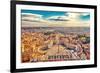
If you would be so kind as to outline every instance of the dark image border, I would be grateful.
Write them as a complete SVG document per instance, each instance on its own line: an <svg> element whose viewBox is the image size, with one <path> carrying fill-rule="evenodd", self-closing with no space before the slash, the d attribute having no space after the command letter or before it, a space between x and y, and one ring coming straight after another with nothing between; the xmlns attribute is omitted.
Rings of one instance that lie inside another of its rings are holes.
<svg viewBox="0 0 100 73"><path fill-rule="evenodd" d="M54 70L69 69L73 69L86 68L97 67L97 6L90 5L86 5L72 4L67 4L55 3L41 2L35 2L31 1L33 2L29 1L11 1L11 22L10 20L11 24L11 27L10 34L11 32L10 37L10 44L11 52L10 50L11 54L10 55L11 59L10 63L11 65L10 66L10 70L12 73L15 72L22 72L37 71L41 71L50 70ZM36 5L47 6L51 6L64 7L68 7L79 8L94 9L94 64L83 65L79 65L67 66L59 66L55 67L57 66L53 67L48 67L34 68L28 68L20 69L16 69L16 36L17 38L16 31L16 6L17 4L26 5Z"/></svg>

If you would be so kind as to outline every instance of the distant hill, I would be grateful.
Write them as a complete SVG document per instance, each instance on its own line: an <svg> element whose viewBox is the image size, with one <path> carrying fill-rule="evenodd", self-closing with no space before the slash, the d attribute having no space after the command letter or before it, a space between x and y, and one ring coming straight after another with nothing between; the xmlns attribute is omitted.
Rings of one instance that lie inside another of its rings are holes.
<svg viewBox="0 0 100 73"><path fill-rule="evenodd" d="M67 33L89 33L90 32L90 28L86 27L22 27L22 32L27 31L31 32L29 31L34 32L54 32Z"/></svg>

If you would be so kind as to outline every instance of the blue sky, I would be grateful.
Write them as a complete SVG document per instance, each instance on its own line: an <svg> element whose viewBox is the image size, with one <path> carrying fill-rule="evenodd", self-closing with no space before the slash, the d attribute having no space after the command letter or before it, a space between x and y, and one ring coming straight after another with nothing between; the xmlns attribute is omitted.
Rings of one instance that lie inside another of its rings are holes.
<svg viewBox="0 0 100 73"><path fill-rule="evenodd" d="M42 15L44 19L45 19L52 16L68 16L67 13L68 12L55 11L48 11L36 10L21 10L21 13L29 13ZM85 15L81 15L80 14L79 19L85 21L90 20L90 15L87 15L83 16ZM70 11L70 13L71 13L71 12Z"/></svg>
<svg viewBox="0 0 100 73"><path fill-rule="evenodd" d="M87 16L80 16L80 19L83 20L90 20L90 15L85 15Z"/></svg>
<svg viewBox="0 0 100 73"><path fill-rule="evenodd" d="M48 26L52 27L50 26L57 26L61 27L64 26L65 27L69 26L73 27L71 26L75 27L79 26L80 27L84 27L82 26L89 27L90 25L90 13L86 12L72 12L64 11L66 12L62 11L50 11L36 10L31 10L23 9L21 10L22 18L23 21L27 21L29 23L27 24L32 24L32 26L36 26L36 25L33 24L37 24L37 26Z"/></svg>
<svg viewBox="0 0 100 73"><path fill-rule="evenodd" d="M65 15L66 12L62 12L54 11L47 11L35 10L21 10L22 13L27 13L38 14L43 15L43 18L47 18L51 16L59 16L57 15L61 16Z"/></svg>

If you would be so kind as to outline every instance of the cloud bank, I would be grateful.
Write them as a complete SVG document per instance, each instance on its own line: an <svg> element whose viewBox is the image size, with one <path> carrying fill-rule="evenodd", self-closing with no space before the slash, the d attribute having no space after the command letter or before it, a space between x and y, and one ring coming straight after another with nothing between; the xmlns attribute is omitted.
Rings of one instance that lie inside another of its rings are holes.
<svg viewBox="0 0 100 73"><path fill-rule="evenodd" d="M43 17L43 15L30 13L23 13L21 14L22 18L21 17L22 21L22 27L89 27L90 25L90 24L89 20L85 20L85 16L86 17L90 14L88 13L83 13L71 12L67 12L63 15L56 15L50 16L46 18Z"/></svg>

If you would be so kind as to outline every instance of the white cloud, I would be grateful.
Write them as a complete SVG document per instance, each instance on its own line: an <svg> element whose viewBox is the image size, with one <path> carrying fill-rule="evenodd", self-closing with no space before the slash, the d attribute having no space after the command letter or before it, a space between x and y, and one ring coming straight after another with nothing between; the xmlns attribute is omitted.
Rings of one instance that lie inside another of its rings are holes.
<svg viewBox="0 0 100 73"><path fill-rule="evenodd" d="M60 21L66 21L70 20L66 17L68 16L53 16L46 18L49 20Z"/></svg>
<svg viewBox="0 0 100 73"><path fill-rule="evenodd" d="M86 12L87 13L84 13L80 12L82 13L76 12L68 12L70 13L66 13L66 14L70 20L80 20L80 16L86 16L90 14Z"/></svg>
<svg viewBox="0 0 100 73"><path fill-rule="evenodd" d="M86 16L90 14L88 13L82 13L76 12L78 13L74 12L70 12L65 14L67 15L67 16L70 21L70 23L73 22L71 23L75 23L79 24L80 22L80 26L82 24L89 24L89 21L85 21L81 19L80 20L80 16Z"/></svg>
<svg viewBox="0 0 100 73"><path fill-rule="evenodd" d="M79 17L80 15L80 13L69 12L68 14L67 12L67 14L70 19L75 19Z"/></svg>
<svg viewBox="0 0 100 73"><path fill-rule="evenodd" d="M29 13L22 13L22 16L25 17L29 17L40 18L42 17L42 15Z"/></svg>
<svg viewBox="0 0 100 73"><path fill-rule="evenodd" d="M29 13L23 13L21 14L22 16L21 20L22 18L22 27L35 27L48 26L48 21L43 19L42 15Z"/></svg>
<svg viewBox="0 0 100 73"><path fill-rule="evenodd" d="M52 16L47 18L48 20L61 21L78 21L76 22L80 21L80 16L86 16L90 14L88 13L80 13L72 12L68 12L64 15L66 16L62 15L64 16Z"/></svg>
<svg viewBox="0 0 100 73"><path fill-rule="evenodd" d="M90 14L88 13L82 13L82 16L86 16Z"/></svg>
<svg viewBox="0 0 100 73"><path fill-rule="evenodd" d="M86 15L88 13L84 13L74 12L70 12L66 13L66 14L70 21L73 21L80 22L80 17L81 16ZM81 21L81 22L85 22L83 21Z"/></svg>
<svg viewBox="0 0 100 73"><path fill-rule="evenodd" d="M29 27L27 26L34 27L88 27L90 25L89 22L85 21L85 22L80 20L79 17L81 15L89 15L86 13L76 13L72 12L74 13L70 12L68 14L67 12L65 16L63 15L62 17L61 15L57 16L51 16L46 19L43 19L43 16L38 14L24 13L22 13L22 26Z"/></svg>
<svg viewBox="0 0 100 73"><path fill-rule="evenodd" d="M29 21L34 22L43 22L44 21L42 17L42 15L29 13L22 13L22 21L27 21L31 22Z"/></svg>

